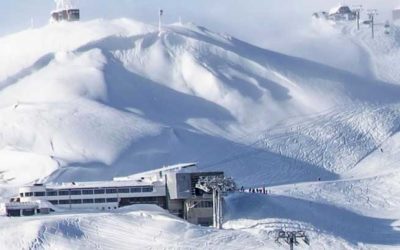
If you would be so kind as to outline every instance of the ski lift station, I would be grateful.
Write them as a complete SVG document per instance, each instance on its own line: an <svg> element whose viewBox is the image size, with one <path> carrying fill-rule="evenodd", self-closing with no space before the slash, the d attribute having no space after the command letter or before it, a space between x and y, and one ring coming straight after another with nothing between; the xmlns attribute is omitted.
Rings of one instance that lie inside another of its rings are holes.
<svg viewBox="0 0 400 250"><path fill-rule="evenodd" d="M335 21L343 21L341 20L349 21L354 20L357 18L357 14L356 12L351 10L349 6L343 5L338 5L330 10L328 13L328 18Z"/></svg>
<svg viewBox="0 0 400 250"><path fill-rule="evenodd" d="M3 215L12 216L26 216L38 214L47 214L51 212L88 209L101 211L118 209L120 207L137 204L153 204L165 209L175 215L185 219L194 224L198 224L208 226L213 224L213 219L214 213L213 209L214 201L212 192L198 187L198 183L205 178L224 178L224 172L202 172L197 170L196 164L180 164L146 172L135 174L131 176L115 178L110 181L88 182L76 182L57 184L35 184L19 188L19 193L18 197L13 198L7 203L2 204Z"/></svg>
<svg viewBox="0 0 400 250"><path fill-rule="evenodd" d="M335 7L328 11L322 11L313 13L313 17L318 19L322 19L334 21L349 21L356 20L357 16L357 12L356 10L352 10L349 6L343 5L339 5Z"/></svg>
<svg viewBox="0 0 400 250"><path fill-rule="evenodd" d="M80 11L78 8L74 7L72 0L56 0L56 8L55 10L51 12L51 22L57 22L66 21L71 22L80 20Z"/></svg>

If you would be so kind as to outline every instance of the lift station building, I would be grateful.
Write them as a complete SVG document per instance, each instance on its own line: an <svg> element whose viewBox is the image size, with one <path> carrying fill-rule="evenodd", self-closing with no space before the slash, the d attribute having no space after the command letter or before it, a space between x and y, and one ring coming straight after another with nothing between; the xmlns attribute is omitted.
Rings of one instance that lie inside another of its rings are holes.
<svg viewBox="0 0 400 250"><path fill-rule="evenodd" d="M62 211L87 209L102 210L113 210L125 206L137 204L153 204L165 209L175 215L185 219L191 223L209 226L213 221L213 205L212 194L195 187L199 178L212 176L219 177L224 177L224 172L210 172L198 171L196 164L180 164L162 168L125 177L118 177L110 181L82 182L35 184L19 188L19 195L7 203L3 204L3 209L8 216L19 216L34 215L38 213L47 213L50 211Z"/></svg>

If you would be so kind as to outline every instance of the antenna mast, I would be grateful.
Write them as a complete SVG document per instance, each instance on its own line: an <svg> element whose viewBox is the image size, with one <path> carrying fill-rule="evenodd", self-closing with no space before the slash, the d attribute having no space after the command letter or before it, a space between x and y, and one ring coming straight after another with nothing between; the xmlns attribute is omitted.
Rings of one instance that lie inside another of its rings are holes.
<svg viewBox="0 0 400 250"><path fill-rule="evenodd" d="M374 28L375 24L375 16L379 14L378 13L377 9L371 9L367 11L370 21L371 31L372 40L373 38L374 40L375 34Z"/></svg>
<svg viewBox="0 0 400 250"><path fill-rule="evenodd" d="M354 7L356 14L357 26L357 30L360 30L360 17L361 13L363 10L363 6L361 5L355 5Z"/></svg>
<svg viewBox="0 0 400 250"><path fill-rule="evenodd" d="M162 17L164 13L162 12L164 12L161 8L159 11L159 34L161 34L162 28Z"/></svg>

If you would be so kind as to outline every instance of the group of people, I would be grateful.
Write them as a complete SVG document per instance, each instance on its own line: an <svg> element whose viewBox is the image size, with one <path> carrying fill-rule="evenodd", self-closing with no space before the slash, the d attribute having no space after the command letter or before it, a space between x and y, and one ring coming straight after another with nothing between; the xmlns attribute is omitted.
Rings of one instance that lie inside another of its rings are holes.
<svg viewBox="0 0 400 250"><path fill-rule="evenodd" d="M239 191L242 192L255 193L264 194L268 194L272 192L270 191L264 187L260 188L252 188L246 189L242 186Z"/></svg>

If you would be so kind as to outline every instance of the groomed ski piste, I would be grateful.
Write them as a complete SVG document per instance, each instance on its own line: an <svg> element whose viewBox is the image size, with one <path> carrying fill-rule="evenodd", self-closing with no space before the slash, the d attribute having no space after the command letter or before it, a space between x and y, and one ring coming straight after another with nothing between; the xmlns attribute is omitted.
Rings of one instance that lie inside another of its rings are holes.
<svg viewBox="0 0 400 250"><path fill-rule="evenodd" d="M195 24L173 24L164 26L162 33L154 26L127 19L117 19L72 23L59 23L10 35L0 38L0 183L0 195L3 199L16 194L18 187L39 180L47 182L106 180L179 162L197 162L202 170L222 170L244 187L267 187L272 193L267 195L239 193L227 196L224 229L220 230L192 225L154 206L133 206L110 212L57 212L51 215L15 218L0 217L0 247L8 249L288 249L287 243L276 244L274 230L306 230L311 242L310 246L302 243L295 249L398 249L400 245L400 155L400 80L394 59L400 48L398 35L386 35L378 27L376 40L368 40L368 27L356 32L354 24L347 26L318 25L327 29L336 29L348 42L359 45L369 74L358 74L256 47L224 34L218 34Z"/></svg>

